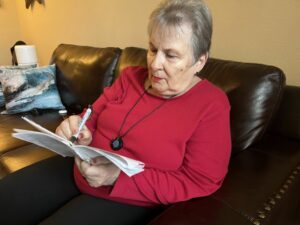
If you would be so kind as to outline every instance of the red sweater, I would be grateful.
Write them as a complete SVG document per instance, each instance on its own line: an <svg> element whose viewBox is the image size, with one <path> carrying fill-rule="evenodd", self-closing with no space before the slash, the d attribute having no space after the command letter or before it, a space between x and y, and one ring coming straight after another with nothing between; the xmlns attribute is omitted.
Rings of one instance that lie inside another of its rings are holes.
<svg viewBox="0 0 300 225"><path fill-rule="evenodd" d="M192 198L210 195L220 187L226 174L230 156L231 146L229 118L230 108L226 95L219 89L206 80L202 80L183 95L169 99L160 98L146 93L129 115L123 127L121 134L163 102L164 104L132 129L123 137L124 146L117 153L145 162L145 171L131 177L121 172L114 186L105 186L97 188L90 187L74 165L75 180L78 187L82 192L98 197L109 199L125 203L144 206L152 206L158 204L167 204L187 200ZM144 92L144 82L147 77L147 69L139 67L127 67L111 87L106 88L103 93L93 104L94 111L87 125L93 134L92 146L111 151L110 142L116 137L125 116Z"/></svg>

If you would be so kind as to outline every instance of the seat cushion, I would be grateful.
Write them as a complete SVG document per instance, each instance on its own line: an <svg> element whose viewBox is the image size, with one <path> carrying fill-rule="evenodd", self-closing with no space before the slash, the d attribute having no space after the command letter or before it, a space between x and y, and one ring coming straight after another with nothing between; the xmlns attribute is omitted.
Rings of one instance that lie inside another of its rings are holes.
<svg viewBox="0 0 300 225"><path fill-rule="evenodd" d="M54 152L44 149L32 144L28 144L15 149L4 154L0 157L0 163L3 167L7 173L11 173L23 168L27 166L42 160L53 156L56 155Z"/></svg>
<svg viewBox="0 0 300 225"><path fill-rule="evenodd" d="M26 116L38 123L49 130L54 131L55 129L63 119L63 118L57 111L53 110L42 110L42 111L23 113L25 114L11 115L0 115L0 179L9 173L10 173L41 160L50 157L54 155L54 153L31 144L12 137L13 128L35 130L33 127L22 119L21 116Z"/></svg>
<svg viewBox="0 0 300 225"><path fill-rule="evenodd" d="M14 115L0 115L0 156L6 152L14 150L16 148L23 146L27 144L27 142L22 141L11 136L14 128L24 129L28 129L35 130L32 126L21 118L21 116L26 116L39 124L52 131L56 130L55 129L63 119L63 118L57 111L53 110L45 110L37 112L30 112L22 114Z"/></svg>

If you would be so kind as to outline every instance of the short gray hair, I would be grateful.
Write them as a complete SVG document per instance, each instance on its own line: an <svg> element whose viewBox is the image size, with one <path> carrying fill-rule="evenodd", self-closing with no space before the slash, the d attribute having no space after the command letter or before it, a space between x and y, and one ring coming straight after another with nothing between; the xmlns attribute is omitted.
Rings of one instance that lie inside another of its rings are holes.
<svg viewBox="0 0 300 225"><path fill-rule="evenodd" d="M194 60L197 60L201 55L209 53L210 48L211 44L212 32L212 19L211 14L208 8L205 3L201 0L165 0L151 13L148 26L148 33L150 37L153 31L154 32L156 28L179 27L185 24L189 25L192 30L192 35L191 40L193 52Z"/></svg>

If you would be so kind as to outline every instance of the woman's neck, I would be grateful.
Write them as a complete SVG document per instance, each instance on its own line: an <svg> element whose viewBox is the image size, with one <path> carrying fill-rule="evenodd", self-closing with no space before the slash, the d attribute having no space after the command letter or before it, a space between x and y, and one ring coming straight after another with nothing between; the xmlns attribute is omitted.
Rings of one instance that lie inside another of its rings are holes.
<svg viewBox="0 0 300 225"><path fill-rule="evenodd" d="M163 98L168 99L180 96L187 92L198 83L202 80L202 79L195 75L188 86L187 87L187 88L180 92L175 94L165 95L161 94L153 89L149 80L147 78L144 84L144 87L147 93L149 93L155 96Z"/></svg>

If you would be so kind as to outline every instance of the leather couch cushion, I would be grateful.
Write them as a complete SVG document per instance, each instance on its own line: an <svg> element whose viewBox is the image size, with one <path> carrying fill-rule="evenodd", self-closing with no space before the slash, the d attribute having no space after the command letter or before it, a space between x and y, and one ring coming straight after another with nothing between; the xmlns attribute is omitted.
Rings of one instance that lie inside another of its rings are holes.
<svg viewBox="0 0 300 225"><path fill-rule="evenodd" d="M64 118L55 110L43 110L39 111L34 111L26 113L15 115L0 115L0 179L9 173L10 173L29 165L41 160L56 155L52 152L39 147L12 137L13 128L36 130L32 126L22 119L21 116L26 116L33 120L44 127L52 131L53 131Z"/></svg>
<svg viewBox="0 0 300 225"><path fill-rule="evenodd" d="M118 63L117 66L117 68L115 72L115 78L117 78L121 71L125 68L129 66L140 66L147 67L147 50L142 48L132 47L128 47L123 50Z"/></svg>
<svg viewBox="0 0 300 225"><path fill-rule="evenodd" d="M32 126L22 119L21 120L21 116L26 116L49 130L54 131L55 129L64 118L60 115L59 115L57 111L51 110L43 110L37 114L30 112L22 114L14 115L1 115L0 118L0 156L6 152L14 150L17 148L28 144L28 143L12 137L13 128L25 129L34 130Z"/></svg>
<svg viewBox="0 0 300 225"><path fill-rule="evenodd" d="M235 153L246 148L260 140L267 128L280 103L281 98L285 84L285 74L278 68L271 66L259 64L235 62L231 61L215 59L210 59L201 72L200 75L218 86L226 92L231 105L231 128L233 151Z"/></svg>
<svg viewBox="0 0 300 225"><path fill-rule="evenodd" d="M15 149L12 151L6 153L0 157L0 162L1 164L4 168L7 173L11 173L34 163L53 156L56 155L54 152L48 150L32 144L28 144Z"/></svg>
<svg viewBox="0 0 300 225"><path fill-rule="evenodd" d="M57 72L57 84L60 94L63 103L70 113L80 113L88 104L92 104L102 92L104 87L111 85L113 79L114 71L121 49L109 47L107 48L99 48L84 46L80 46L65 44L61 44L54 51L51 62L56 64Z"/></svg>
<svg viewBox="0 0 300 225"><path fill-rule="evenodd" d="M236 156L231 160L228 174L221 189L216 192L212 197L227 204L232 208L244 215L252 221L259 220L261 224L266 224L261 221L268 221L268 224L295 224L285 221L286 218L290 218L299 213L298 209L300 198L298 191L300 187L300 168L297 161L291 162L291 157L299 158L299 143L290 142L287 140L276 141L277 137L275 136L264 143L269 146L268 149L261 148L263 145L251 147ZM287 153L280 156L278 152L283 152L288 149ZM282 141L282 145L275 146Z"/></svg>
<svg viewBox="0 0 300 225"><path fill-rule="evenodd" d="M282 135L283 136L300 140L300 106L299 101L300 91L300 87L294 86L286 86L284 92L282 101L278 111L271 126L270 131L276 134Z"/></svg>
<svg viewBox="0 0 300 225"><path fill-rule="evenodd" d="M174 205L170 207L153 220L149 225L212 225L216 224L229 225L250 225L249 220L243 215L234 210L227 204L211 198L203 198L199 199L195 199L180 203Z"/></svg>

